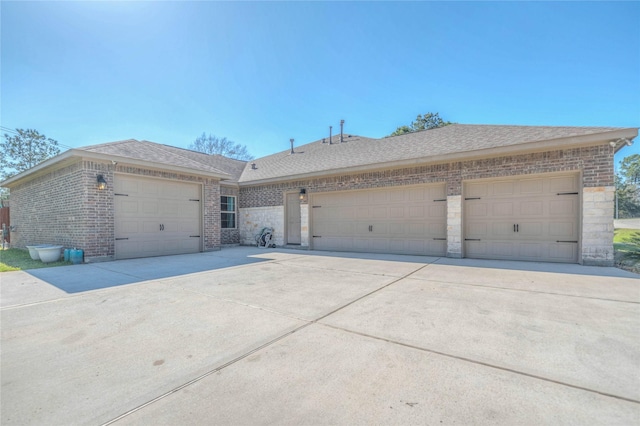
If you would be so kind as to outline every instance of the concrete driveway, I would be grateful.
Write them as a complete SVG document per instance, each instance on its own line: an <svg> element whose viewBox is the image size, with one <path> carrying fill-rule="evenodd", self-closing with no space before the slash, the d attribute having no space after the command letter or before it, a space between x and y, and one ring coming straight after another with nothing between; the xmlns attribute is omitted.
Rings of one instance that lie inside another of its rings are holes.
<svg viewBox="0 0 640 426"><path fill-rule="evenodd" d="M640 424L640 283L638 276L617 269L531 263L466 260L406 256L347 254L238 247L217 252L63 267L1 274L1 366L0 421L3 425L136 424L180 425L189 424L506 424Z"/></svg>

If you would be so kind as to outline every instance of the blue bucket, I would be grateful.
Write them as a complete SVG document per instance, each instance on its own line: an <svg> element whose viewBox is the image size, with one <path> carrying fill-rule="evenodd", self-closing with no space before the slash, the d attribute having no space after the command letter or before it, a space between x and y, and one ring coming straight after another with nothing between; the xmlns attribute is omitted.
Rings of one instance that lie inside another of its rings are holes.
<svg viewBox="0 0 640 426"><path fill-rule="evenodd" d="M74 249L70 250L70 260L74 265L77 264L81 264L83 261L83 257L84 253L82 249Z"/></svg>
<svg viewBox="0 0 640 426"><path fill-rule="evenodd" d="M64 252L64 261L66 262L70 261L70 255L71 249L65 249Z"/></svg>

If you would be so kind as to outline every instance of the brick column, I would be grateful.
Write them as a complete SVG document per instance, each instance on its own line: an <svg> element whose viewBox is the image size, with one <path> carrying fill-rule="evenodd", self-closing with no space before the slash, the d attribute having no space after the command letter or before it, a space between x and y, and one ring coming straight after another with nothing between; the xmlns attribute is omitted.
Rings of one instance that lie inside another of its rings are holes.
<svg viewBox="0 0 640 426"><path fill-rule="evenodd" d="M614 200L615 186L606 186L604 187L584 187L582 197L582 216L583 214L581 243L582 245L581 258L583 265L609 266L613 266L614 262L613 237L614 231L613 219L614 209Z"/></svg>

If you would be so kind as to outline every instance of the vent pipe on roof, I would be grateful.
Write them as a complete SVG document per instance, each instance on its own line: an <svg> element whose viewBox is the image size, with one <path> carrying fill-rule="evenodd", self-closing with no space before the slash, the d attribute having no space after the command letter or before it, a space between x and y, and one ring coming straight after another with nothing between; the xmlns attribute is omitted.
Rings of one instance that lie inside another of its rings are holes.
<svg viewBox="0 0 640 426"><path fill-rule="evenodd" d="M331 146L332 142L332 126L329 126L329 143Z"/></svg>
<svg viewBox="0 0 640 426"><path fill-rule="evenodd" d="M291 149L290 154L294 154L294 140L292 137L290 140L291 145Z"/></svg>
<svg viewBox="0 0 640 426"><path fill-rule="evenodd" d="M257 163L253 162L251 164L251 168L252 170L256 170L257 169L256 164Z"/></svg>
<svg viewBox="0 0 640 426"><path fill-rule="evenodd" d="M341 120L340 123L340 143L343 143L343 131L344 121L346 120Z"/></svg>
<svg viewBox="0 0 640 426"><path fill-rule="evenodd" d="M323 144L327 143L326 142L326 138L323 138L322 141Z"/></svg>

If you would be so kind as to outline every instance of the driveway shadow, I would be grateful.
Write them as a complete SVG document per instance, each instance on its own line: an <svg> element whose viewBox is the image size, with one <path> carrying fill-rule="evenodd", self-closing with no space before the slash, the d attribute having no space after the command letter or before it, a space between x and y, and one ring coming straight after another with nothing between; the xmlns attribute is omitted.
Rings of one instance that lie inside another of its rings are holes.
<svg viewBox="0 0 640 426"><path fill-rule="evenodd" d="M228 250L182 255L135 259L38 269L24 271L32 276L58 288L69 294L107 288L153 280L173 277L237 266L269 261L275 259L266 252L244 247L239 249L233 248Z"/></svg>

